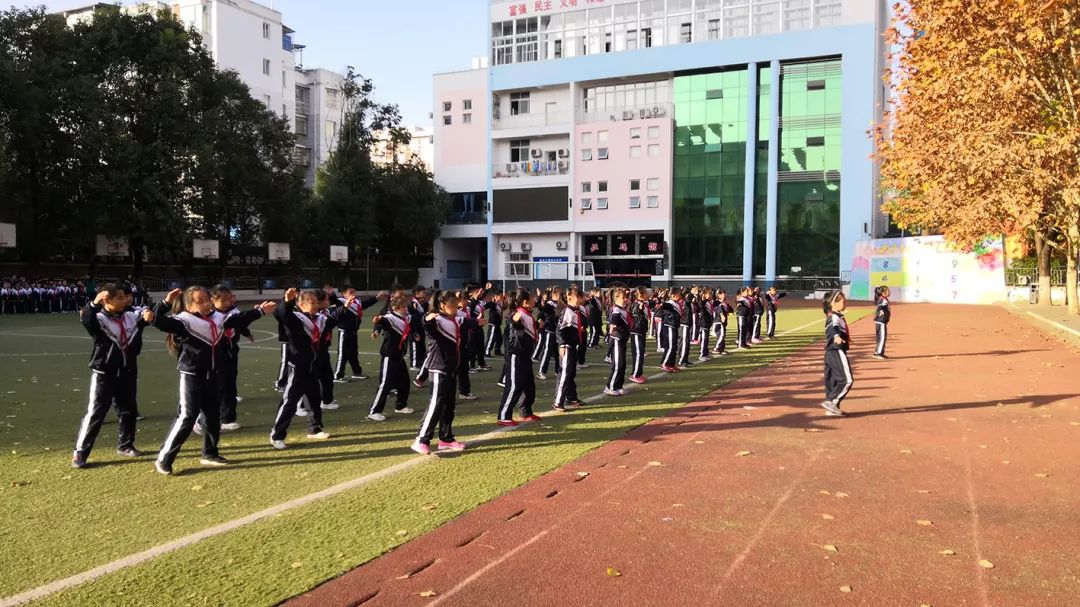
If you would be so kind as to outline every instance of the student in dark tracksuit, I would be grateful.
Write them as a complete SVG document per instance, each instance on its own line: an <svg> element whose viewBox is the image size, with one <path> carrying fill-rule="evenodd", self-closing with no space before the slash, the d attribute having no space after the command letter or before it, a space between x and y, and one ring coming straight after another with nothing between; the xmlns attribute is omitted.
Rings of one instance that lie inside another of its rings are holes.
<svg viewBox="0 0 1080 607"><path fill-rule="evenodd" d="M603 393L612 396L621 396L628 393L624 388L626 372L627 345L630 335L632 320L626 309L627 301L627 290L622 288L618 288L612 291L612 299L613 305L609 313L608 322L608 334L612 344L611 365L607 385Z"/></svg>
<svg viewBox="0 0 1080 607"><path fill-rule="evenodd" d="M551 361L558 357L558 346L556 342L556 334L560 317L559 304L554 293L549 292L547 299L539 308L539 319L542 325L542 329L534 359L539 363L537 378L542 380L546 379Z"/></svg>
<svg viewBox="0 0 1080 607"><path fill-rule="evenodd" d="M728 316L735 311L728 302L726 292L722 290L718 290L715 296L715 301L713 309L713 332L717 339L717 342L713 352L721 355L727 355L731 353L726 349L726 342L728 322Z"/></svg>
<svg viewBox="0 0 1080 607"><path fill-rule="evenodd" d="M586 310L588 322L588 338L587 347L591 349L598 348L603 331L603 305L601 301L601 291L593 288L586 302Z"/></svg>
<svg viewBox="0 0 1080 607"><path fill-rule="evenodd" d="M288 339L284 324L284 306L278 306L274 312L274 317L277 324L278 340L280 347L280 358L278 376L275 385L276 392L284 392L288 379L289 369L290 369L288 357Z"/></svg>
<svg viewBox="0 0 1080 607"><path fill-rule="evenodd" d="M425 365L432 379L431 398L420 425L417 436L411 447L413 451L427 456L431 451L430 445L437 428L439 437L438 450L463 451L467 446L457 441L452 430L456 406L455 393L457 385L456 374L469 372L460 358L463 341L461 327L455 317L459 309L459 301L455 294L446 291L431 303L438 308L438 312L430 312L424 318L428 355Z"/></svg>
<svg viewBox="0 0 1080 607"><path fill-rule="evenodd" d="M644 371L646 334L649 328L648 301L644 289L639 287L634 292L634 300L629 309L630 329L630 337L634 355L630 381L639 384L647 383Z"/></svg>
<svg viewBox="0 0 1080 607"><path fill-rule="evenodd" d="M825 387L826 399L820 404L826 410L828 415L842 416L841 404L853 385L853 376L847 352L850 345L850 337L847 323L843 313L846 308L846 299L841 291L827 293L823 301L823 310L826 315L825 332Z"/></svg>
<svg viewBox="0 0 1080 607"><path fill-rule="evenodd" d="M585 338L587 316L580 308L585 296L577 286L567 288L565 304L557 326L557 341L559 348L559 373L553 406L556 411L565 411L568 407L580 406L576 385L577 357Z"/></svg>
<svg viewBox="0 0 1080 607"><path fill-rule="evenodd" d="M237 385L238 372L239 342L242 336L254 341L251 333L246 326L238 329L226 329L224 336L226 349L219 374L220 382L220 411L221 431L234 431L240 429L237 419L238 390ZM212 300L216 310L227 319L242 312L236 307L235 297L229 289L223 286L216 286L212 293Z"/></svg>
<svg viewBox="0 0 1080 607"><path fill-rule="evenodd" d="M471 372L490 371L485 359L484 332L474 327L463 325L464 333L467 337L469 368ZM465 308L469 319L473 321L479 321L484 318L484 300L492 286L489 282L484 288L474 284L469 290L469 296ZM462 394L470 391L466 390Z"/></svg>
<svg viewBox="0 0 1080 607"><path fill-rule="evenodd" d="M332 333L341 315L347 313L344 306L329 310L323 310L324 297L320 297L321 292L313 291L298 292L295 288L286 291L283 304L284 310L283 319L288 339L290 372L287 386L281 400L270 437L271 446L278 450L287 448L285 441L290 423L301 402L305 400L311 405L308 414L308 439L326 440L331 436L323 430L321 408L315 405L322 399L320 384L324 374L324 366L328 366L328 343L332 337Z"/></svg>
<svg viewBox="0 0 1080 607"><path fill-rule="evenodd" d="M481 318L473 318L466 305L458 310L455 319L459 326L463 342L462 348L466 362L462 366L460 372L456 374L458 385L458 399L465 400L477 400L477 396L472 393L470 373L490 368L488 367L478 367L474 369L467 369L467 362L472 352L472 360L476 360L475 353L475 347L482 347L481 342L476 341L476 334L481 331L482 325L485 321ZM479 354L482 362L482 350ZM460 303L467 304L467 302Z"/></svg>
<svg viewBox="0 0 1080 607"><path fill-rule="evenodd" d="M779 305L779 300L787 296L787 292L779 292L774 285L768 289L764 295L766 335L767 339L775 339L776 319L776 315Z"/></svg>
<svg viewBox="0 0 1080 607"><path fill-rule="evenodd" d="M714 305L712 290L708 288L704 288L699 295L699 300L695 317L696 318L695 327L696 343L699 344L699 355L698 360L703 362L709 360L709 351L710 332L713 321Z"/></svg>
<svg viewBox="0 0 1080 607"><path fill-rule="evenodd" d="M413 370L421 369L426 358L426 341L423 326L423 318L428 312L428 295L425 287L418 285L413 288L413 297L409 306L409 313L411 320L411 324L415 329L409 341L410 365Z"/></svg>
<svg viewBox="0 0 1080 607"><path fill-rule="evenodd" d="M334 375L334 383L346 383L351 379L361 380L366 378L362 372L362 368L358 356L358 342L357 333L362 323L364 311L374 306L378 303L379 298L373 297L363 299L357 298L355 288L347 287L341 291L344 296L330 303L334 306L344 306L346 298L353 297L351 306L346 307L347 313L340 315L340 323L337 328L339 338L336 363ZM351 367L352 373L350 378L345 378L346 366Z"/></svg>
<svg viewBox="0 0 1080 607"><path fill-rule="evenodd" d="M736 317L737 325L737 350L748 349L753 335L753 311L752 304L749 298L751 290L745 287L738 292L734 313Z"/></svg>
<svg viewBox="0 0 1080 607"><path fill-rule="evenodd" d="M203 287L191 287L184 291L178 289L171 291L155 310L154 326L168 334L167 341L170 351L177 356L180 381L178 415L162 445L155 464L156 470L163 474L172 474L172 465L201 413L205 422L201 463L205 465L221 466L229 463L217 453L220 430L220 374L226 356L225 331L245 328L266 313L274 311L275 303L267 301L248 311L227 318L213 309L209 294Z"/></svg>
<svg viewBox="0 0 1080 607"><path fill-rule="evenodd" d="M661 341L664 352L661 367L664 371L671 373L679 371L676 366L679 346L679 334L682 312L682 294L676 289L671 292L669 300L664 302L660 307L661 325Z"/></svg>
<svg viewBox="0 0 1080 607"><path fill-rule="evenodd" d="M491 295L482 302L484 312L488 326L488 334L485 347L485 353L487 357L502 356L504 338L503 333L502 302L502 296L496 293Z"/></svg>
<svg viewBox="0 0 1080 607"><path fill-rule="evenodd" d="M891 319L891 310L889 302L890 290L888 286L880 286L875 288L875 307L876 305L875 317L876 347L874 357L880 359L888 359L885 352L888 333L888 325Z"/></svg>
<svg viewBox="0 0 1080 607"><path fill-rule="evenodd" d="M386 417L383 413L386 401L391 391L396 391L396 400L395 413L410 414L414 412L408 405L411 383L405 357L415 326L409 314L409 305L404 296L397 296L390 303L390 311L373 319L373 330L372 337L376 338L381 333L384 340L380 349L381 361L379 379L379 385L367 418L377 422L385 421Z"/></svg>
<svg viewBox="0 0 1080 607"><path fill-rule="evenodd" d="M523 422L541 420L533 412L536 395L536 389L531 356L536 346L539 334L537 323L532 314L534 297L527 289L520 288L509 295L507 313L509 322L506 337L506 351L508 359L506 380L497 420L499 426L515 426L519 423L513 420L513 411L520 401L521 418Z"/></svg>
<svg viewBox="0 0 1080 607"><path fill-rule="evenodd" d="M750 342L753 343L760 343L762 340L762 317L764 316L765 306L763 301L760 287L754 287L752 291L749 295L753 316L752 332Z"/></svg>
<svg viewBox="0 0 1080 607"><path fill-rule="evenodd" d="M79 427L72 462L74 468L84 468L108 410L115 404L119 424L117 453L127 457L137 457L143 454L135 448L136 415L130 377L137 353L132 351L133 341L153 319L152 311L127 307L128 298L121 288L108 284L80 314L81 322L94 341L90 362L91 376L87 410Z"/></svg>
<svg viewBox="0 0 1080 607"><path fill-rule="evenodd" d="M694 298L692 295L690 299L684 299L679 301L679 328L677 366L685 368L690 367L689 354L691 342L694 338L693 331L694 320L693 305Z"/></svg>

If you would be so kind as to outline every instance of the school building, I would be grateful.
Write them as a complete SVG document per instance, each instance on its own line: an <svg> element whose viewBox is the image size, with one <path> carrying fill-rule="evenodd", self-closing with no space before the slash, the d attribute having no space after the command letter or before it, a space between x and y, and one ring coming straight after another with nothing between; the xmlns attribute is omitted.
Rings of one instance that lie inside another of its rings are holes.
<svg viewBox="0 0 1080 607"><path fill-rule="evenodd" d="M454 210L434 248L434 266L422 272L421 279L451 288L466 279L558 279L583 269L562 262L591 262L598 281L662 284L726 280L767 282L789 276L840 277L851 270L856 241L883 235L889 227L881 212L869 130L883 113L885 50L882 35L890 18L886 0L534 0L490 3L489 56L473 69L434 76L434 177L454 197Z"/></svg>

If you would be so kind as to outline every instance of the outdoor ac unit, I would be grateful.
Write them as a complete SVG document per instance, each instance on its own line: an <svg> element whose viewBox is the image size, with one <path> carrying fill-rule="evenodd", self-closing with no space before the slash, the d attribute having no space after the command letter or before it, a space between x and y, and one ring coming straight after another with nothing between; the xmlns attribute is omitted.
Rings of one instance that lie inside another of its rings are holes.
<svg viewBox="0 0 1080 607"><path fill-rule="evenodd" d="M530 150L530 156L533 158L542 158L543 154L542 150L536 149L532 149L534 150Z"/></svg>
<svg viewBox="0 0 1080 607"><path fill-rule="evenodd" d="M508 252L512 250L512 244L508 242L501 242L499 246L500 247L500 251L504 252Z"/></svg>
<svg viewBox="0 0 1080 607"><path fill-rule="evenodd" d="M623 120L632 120L634 117L634 113L635 112L627 110L629 111L624 111L622 115Z"/></svg>
<svg viewBox="0 0 1080 607"><path fill-rule="evenodd" d="M556 249L560 251L563 251L567 249L567 242L565 241L557 241L556 244Z"/></svg>
<svg viewBox="0 0 1080 607"><path fill-rule="evenodd" d="M526 242L522 242L524 243L521 243L521 251L524 252L530 252L532 248L532 247L531 243Z"/></svg>
<svg viewBox="0 0 1080 607"><path fill-rule="evenodd" d="M653 108L653 116L656 117L660 117L665 115L665 111L664 108L658 106Z"/></svg>
<svg viewBox="0 0 1080 607"><path fill-rule="evenodd" d="M563 158L565 158L569 156L569 150L567 149L559 149L558 152L558 157Z"/></svg>

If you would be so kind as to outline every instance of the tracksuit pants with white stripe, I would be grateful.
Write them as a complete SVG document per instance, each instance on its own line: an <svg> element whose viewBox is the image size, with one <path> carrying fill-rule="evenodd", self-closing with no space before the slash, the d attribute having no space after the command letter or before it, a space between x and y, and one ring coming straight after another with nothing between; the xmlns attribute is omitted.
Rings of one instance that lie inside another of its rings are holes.
<svg viewBox="0 0 1080 607"><path fill-rule="evenodd" d="M222 364L219 370L220 395L220 423L234 423L237 419L237 389L238 360L227 356L222 358Z"/></svg>
<svg viewBox="0 0 1080 607"><path fill-rule="evenodd" d="M880 356L885 356L885 352L888 333L887 323L875 321L876 345L875 353Z"/></svg>
<svg viewBox="0 0 1080 607"><path fill-rule="evenodd" d="M751 334L751 340L755 339L760 340L761 336L761 322L762 318L761 315L754 314L753 318L753 322Z"/></svg>
<svg viewBox="0 0 1080 607"><path fill-rule="evenodd" d="M736 315L737 323L737 348L743 348L747 347L751 338L753 329L752 322L752 318L748 316L742 316Z"/></svg>
<svg viewBox="0 0 1080 607"><path fill-rule="evenodd" d="M715 323L713 326L713 331L717 338L717 342L713 352L718 354L724 352L726 348L726 343L727 325L722 323Z"/></svg>
<svg viewBox="0 0 1080 607"><path fill-rule="evenodd" d="M391 390L397 390L396 410L400 410L407 407L411 384L406 364L403 356L382 357L382 363L380 367L379 385L369 414L382 413Z"/></svg>
<svg viewBox="0 0 1080 607"><path fill-rule="evenodd" d="M486 342L485 350L486 356L491 357L502 354L503 336L502 326L499 324L490 325L490 328Z"/></svg>
<svg viewBox="0 0 1080 607"><path fill-rule="evenodd" d="M535 401L536 393L535 381L531 359L524 355L513 354L508 357L507 374L498 416L498 421L507 421L512 420L513 411L520 399L520 409L522 417L533 415L533 405Z"/></svg>
<svg viewBox="0 0 1080 607"><path fill-rule="evenodd" d="M410 364L413 370L417 370L422 368L426 360L427 353L426 346L426 342L422 335L421 335L419 340L414 339L410 340L410 351L411 355Z"/></svg>
<svg viewBox="0 0 1080 607"><path fill-rule="evenodd" d="M708 358L710 350L709 349L710 334L708 328L699 328L698 339L700 345L699 356L701 358Z"/></svg>
<svg viewBox="0 0 1080 607"><path fill-rule="evenodd" d="M220 431L220 381L217 371L201 371L196 373L179 373L179 397L178 414L161 448L157 460L163 464L171 466L200 416L203 418L204 429L202 455L206 457L217 457Z"/></svg>
<svg viewBox="0 0 1080 607"><path fill-rule="evenodd" d="M825 386L826 400L835 403L838 407L849 392L853 384L853 378L850 361L845 351L830 349L825 352Z"/></svg>
<svg viewBox="0 0 1080 607"><path fill-rule="evenodd" d="M608 379L607 386L608 390L620 390L624 387L626 371L627 339L612 338L611 368Z"/></svg>
<svg viewBox="0 0 1080 607"><path fill-rule="evenodd" d="M287 435L288 428L301 402L306 399L309 411L307 418L308 430L311 435L322 431L322 411L319 405L320 399L320 386L319 378L315 377L306 369L298 369L290 363L290 372L284 395L279 406L271 436L271 440L284 440Z"/></svg>
<svg viewBox="0 0 1080 607"><path fill-rule="evenodd" d="M288 380L289 371L288 348L288 343L280 343L281 350L278 377L276 382L276 386L281 389L284 389Z"/></svg>
<svg viewBox="0 0 1080 607"><path fill-rule="evenodd" d="M671 367L675 366L677 359L677 353L679 344L678 335L678 327L666 326L661 327L661 341L664 352L664 356L662 360L662 365Z"/></svg>
<svg viewBox="0 0 1080 607"><path fill-rule="evenodd" d="M327 404L334 402L334 373L332 369L327 355L318 364L318 382L321 401L308 401L312 408L318 408L318 403Z"/></svg>
<svg viewBox="0 0 1080 607"><path fill-rule="evenodd" d="M766 336L769 338L775 338L776 320L776 310L766 310L765 314L766 326Z"/></svg>
<svg viewBox="0 0 1080 607"><path fill-rule="evenodd" d="M640 378L644 376L645 346L645 334L632 333L631 337L634 353L634 362L631 377L636 378Z"/></svg>
<svg viewBox="0 0 1080 607"><path fill-rule="evenodd" d="M556 387L554 404L559 407L564 407L569 402L578 401L576 381L578 348L574 346L559 346L560 358L560 370Z"/></svg>
<svg viewBox="0 0 1080 607"><path fill-rule="evenodd" d="M556 359L558 347L555 343L555 333L546 331L541 333L541 337L537 347L537 354L534 358L540 365L538 373L547 375L551 361Z"/></svg>
<svg viewBox="0 0 1080 607"><path fill-rule="evenodd" d="M117 449L133 448L136 428L136 414L129 389L129 371L122 369L112 376L92 370L87 409L79 428L75 448L75 455L81 459L85 459L89 456L105 418L115 402L119 426Z"/></svg>
<svg viewBox="0 0 1080 607"><path fill-rule="evenodd" d="M339 330L338 352L334 379L341 380L345 378L346 365L350 366L352 370L352 374L358 376L362 375L362 370L358 358L358 344L357 333L354 331Z"/></svg>
<svg viewBox="0 0 1080 607"><path fill-rule="evenodd" d="M424 444L430 444L437 427L440 442L454 442L453 425L456 403L455 395L456 379L453 373L448 374L440 371L431 371L432 384L431 389L431 398L418 432L417 441ZM467 374L467 370L460 371Z"/></svg>
<svg viewBox="0 0 1080 607"><path fill-rule="evenodd" d="M685 367L690 365L689 358L689 352L692 338L691 325L680 325L679 330L678 364Z"/></svg>

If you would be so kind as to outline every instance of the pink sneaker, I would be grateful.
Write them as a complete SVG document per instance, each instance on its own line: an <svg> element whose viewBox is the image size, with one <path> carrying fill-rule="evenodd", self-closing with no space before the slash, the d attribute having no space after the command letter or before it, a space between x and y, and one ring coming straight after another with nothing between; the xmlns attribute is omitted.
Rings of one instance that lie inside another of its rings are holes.
<svg viewBox="0 0 1080 607"><path fill-rule="evenodd" d="M431 452L429 445L417 441L412 444L410 448L419 454L424 455L429 455Z"/></svg>
<svg viewBox="0 0 1080 607"><path fill-rule="evenodd" d="M532 414L521 419L519 423L531 422L535 422L542 421L542 419L539 415Z"/></svg>
<svg viewBox="0 0 1080 607"><path fill-rule="evenodd" d="M501 427L514 427L518 425L518 422L511 420L497 420L497 425Z"/></svg>
<svg viewBox="0 0 1080 607"><path fill-rule="evenodd" d="M466 450L466 444L456 441L451 442L447 442L439 441L438 446L439 450L447 450L460 452Z"/></svg>
<svg viewBox="0 0 1080 607"><path fill-rule="evenodd" d="M629 380L630 381L637 384L646 384L647 382L647 378L643 377L630 377Z"/></svg>

